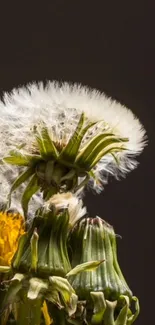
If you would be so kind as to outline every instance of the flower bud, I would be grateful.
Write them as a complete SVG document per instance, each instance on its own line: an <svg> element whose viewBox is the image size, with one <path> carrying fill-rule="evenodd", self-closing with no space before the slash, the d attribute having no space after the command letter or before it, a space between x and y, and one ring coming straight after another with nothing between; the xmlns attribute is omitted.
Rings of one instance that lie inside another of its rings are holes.
<svg viewBox="0 0 155 325"><path fill-rule="evenodd" d="M83 307L80 314L76 311L75 318L78 319L83 318L84 323L108 325L121 325L132 324L139 314L139 306L138 299L134 297L125 280L122 273L117 260L116 241L116 236L113 227L97 216L96 218L83 218L76 224L71 233L69 243L71 252L70 257L72 267L82 263L88 263L88 261L97 260L102 262L92 271L90 270L73 275L72 270L70 273L69 281L77 294L80 302L81 301ZM135 314L131 310L131 304L135 303Z"/></svg>
<svg viewBox="0 0 155 325"><path fill-rule="evenodd" d="M49 209L45 206L37 211L36 217L34 219L31 228L26 235L22 237L19 243L19 247L13 260L12 267L17 271L23 273L27 273L31 272L38 276L42 277L53 276L51 275L64 276L71 268L66 245L68 229L69 219L69 215L67 209L57 210L52 205Z"/></svg>
<svg viewBox="0 0 155 325"><path fill-rule="evenodd" d="M81 273L70 279L71 282L78 295L82 299L88 298L90 291L103 291L106 299L116 300L120 295L126 295L130 297L133 296L123 276L117 261L116 242L116 236L113 227L97 216L96 218L85 218L80 221L74 228L71 235L70 241L70 245L72 248L72 265L73 267L78 264L87 262L93 260L105 260L95 271L89 272L85 272ZM77 242L78 244L78 251L77 248Z"/></svg>

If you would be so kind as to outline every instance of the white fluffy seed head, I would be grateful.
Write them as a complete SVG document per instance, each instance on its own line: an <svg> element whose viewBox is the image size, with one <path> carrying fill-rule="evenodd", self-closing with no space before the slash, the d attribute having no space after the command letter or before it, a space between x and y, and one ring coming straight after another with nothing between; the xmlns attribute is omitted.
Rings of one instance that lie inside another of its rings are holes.
<svg viewBox="0 0 155 325"><path fill-rule="evenodd" d="M45 204L46 208L50 208L53 205L57 212L61 211L63 209L68 209L69 217L69 224L73 227L75 223L85 215L87 211L86 208L87 207L83 207L83 203L81 199L80 199L75 195L74 195L70 192L66 192L68 193L63 193L61 194L59 193L52 196Z"/></svg>
<svg viewBox="0 0 155 325"><path fill-rule="evenodd" d="M129 171L136 167L137 163L135 159L136 155L140 154L146 143L145 130L139 121L130 110L96 90L76 84L49 82L44 86L43 82L38 83L33 83L21 88L15 89L10 93L4 94L3 101L0 102L0 159L8 153L11 149L15 149L17 145L26 143L29 148L34 141L34 136L32 130L34 126L42 123L46 124L55 141L66 143L74 132L82 112L84 112L88 120L98 122L97 127L92 128L84 138L82 145L97 134L104 128L108 131L115 133L119 137L127 138L130 140L125 144L126 150L116 154L120 164L117 164L112 155L105 155L94 168L94 172L101 181L96 183L93 179L89 184L99 192L107 181L108 174L113 174L116 178L120 175L124 175ZM19 169L7 164L4 166L0 165L0 197L2 201L9 189L9 188Z"/></svg>

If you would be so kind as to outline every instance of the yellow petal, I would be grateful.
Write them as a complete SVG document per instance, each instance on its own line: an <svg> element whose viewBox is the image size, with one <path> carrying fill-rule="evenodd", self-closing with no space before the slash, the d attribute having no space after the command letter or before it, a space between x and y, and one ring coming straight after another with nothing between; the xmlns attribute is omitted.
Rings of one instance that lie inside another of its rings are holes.
<svg viewBox="0 0 155 325"><path fill-rule="evenodd" d="M53 322L50 317L48 312L48 308L45 300L43 304L42 311L44 316L45 322L46 325L51 325Z"/></svg>
<svg viewBox="0 0 155 325"><path fill-rule="evenodd" d="M24 234L24 220L23 218L20 214L16 213L12 213L2 212L1 210L0 215L0 265L5 266L9 266L11 263L13 257L18 247L18 242L21 235Z"/></svg>

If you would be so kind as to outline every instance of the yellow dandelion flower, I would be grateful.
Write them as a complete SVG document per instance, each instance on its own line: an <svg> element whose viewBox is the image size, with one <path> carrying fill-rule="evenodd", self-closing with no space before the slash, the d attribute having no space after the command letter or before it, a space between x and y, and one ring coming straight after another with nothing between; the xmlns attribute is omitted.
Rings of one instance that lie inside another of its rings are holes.
<svg viewBox="0 0 155 325"><path fill-rule="evenodd" d="M0 215L0 265L3 266L9 266L18 246L19 237L24 233L24 220L22 216L20 214L16 213L12 213L2 212L1 210Z"/></svg>

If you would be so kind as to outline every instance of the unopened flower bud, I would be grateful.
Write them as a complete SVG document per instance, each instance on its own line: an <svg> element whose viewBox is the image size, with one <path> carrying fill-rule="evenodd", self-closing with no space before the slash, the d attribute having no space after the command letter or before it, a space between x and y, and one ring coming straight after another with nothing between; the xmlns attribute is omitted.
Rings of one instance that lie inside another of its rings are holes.
<svg viewBox="0 0 155 325"><path fill-rule="evenodd" d="M46 209L44 208L39 210L36 217L35 217L31 228L25 236L21 238L17 252L13 260L12 267L17 271L23 273L27 273L31 272L38 276L44 277L52 275L63 276L71 269L66 245L68 229L69 225L69 217L67 209L65 209L60 212L53 209Z"/></svg>
<svg viewBox="0 0 155 325"><path fill-rule="evenodd" d="M131 296L132 294L123 276L117 261L116 242L116 236L113 227L97 216L96 218L85 218L80 221L77 225L72 232L71 239L70 243L72 248L72 266L89 261L94 260L105 260L95 271L89 272L81 273L72 279L72 284L81 299L83 299L92 291L104 291L105 297L112 300L117 299L119 295L123 294ZM77 242L78 244L78 251L77 248Z"/></svg>
<svg viewBox="0 0 155 325"><path fill-rule="evenodd" d="M86 271L69 277L69 281L76 292L80 301L85 301L84 312L79 315L77 313L74 317L83 317L83 323L109 325L121 325L132 324L139 314L139 306L138 299L134 297L125 280L122 273L117 260L116 241L116 236L113 227L97 216L96 218L85 218L81 220L76 224L71 233L69 244L71 248L71 261L72 267L81 263L87 263L92 260L101 261L100 265L92 271ZM134 302L136 311L133 314L130 308L132 300Z"/></svg>

